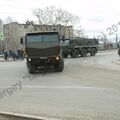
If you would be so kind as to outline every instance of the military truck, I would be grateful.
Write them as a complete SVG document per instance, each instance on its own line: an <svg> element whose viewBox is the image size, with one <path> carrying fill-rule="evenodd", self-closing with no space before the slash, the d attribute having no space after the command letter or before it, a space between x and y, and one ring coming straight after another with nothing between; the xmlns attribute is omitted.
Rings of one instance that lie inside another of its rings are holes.
<svg viewBox="0 0 120 120"><path fill-rule="evenodd" d="M118 52L117 52L120 57L120 45L118 48Z"/></svg>
<svg viewBox="0 0 120 120"><path fill-rule="evenodd" d="M80 38L75 38L77 39L65 39L64 43L62 40L61 42L62 54L64 58L65 56L65 58L69 55L71 55L71 57L76 58L80 55L83 57L85 57L89 52L91 56L95 56L96 52L97 54L98 48L98 40L96 39Z"/></svg>
<svg viewBox="0 0 120 120"><path fill-rule="evenodd" d="M48 68L49 66L54 68L56 72L62 72L64 68L64 63L63 58L61 53L60 44L60 37L58 33L56 32L37 32L35 33L27 33L25 37L25 49L27 64L28 69L29 73L33 74L34 73L35 73L37 69L44 68ZM23 43L22 41L21 43Z"/></svg>
<svg viewBox="0 0 120 120"><path fill-rule="evenodd" d="M117 52L120 57L120 41L117 45L118 51Z"/></svg>
<svg viewBox="0 0 120 120"><path fill-rule="evenodd" d="M120 57L120 46L118 49L118 54Z"/></svg>

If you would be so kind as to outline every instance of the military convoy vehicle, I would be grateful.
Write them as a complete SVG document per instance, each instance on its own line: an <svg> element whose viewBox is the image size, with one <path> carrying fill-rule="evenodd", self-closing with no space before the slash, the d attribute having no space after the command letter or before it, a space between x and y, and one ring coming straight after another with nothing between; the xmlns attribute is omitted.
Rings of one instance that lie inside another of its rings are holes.
<svg viewBox="0 0 120 120"><path fill-rule="evenodd" d="M40 33L27 33L25 37L25 51L27 63L28 70L31 74L35 73L37 69L39 69L43 67L48 68L48 66L50 66L54 68L56 72L62 72L64 68L64 63L63 58L61 53L60 44L60 37L58 33L56 32L42 32ZM22 41L24 40L20 40ZM22 43L24 42L20 42Z"/></svg>
<svg viewBox="0 0 120 120"><path fill-rule="evenodd" d="M120 57L120 41L117 45L118 51L117 52Z"/></svg>
<svg viewBox="0 0 120 120"><path fill-rule="evenodd" d="M120 45L118 48L118 54L120 57Z"/></svg>
<svg viewBox="0 0 120 120"><path fill-rule="evenodd" d="M79 38L75 39L67 39L63 42L62 40L61 45L63 58L64 56L65 58L69 55L71 55L71 57L76 58L80 55L83 57L85 57L89 52L91 56L95 56L96 52L97 54L98 46L98 40L96 39Z"/></svg>
<svg viewBox="0 0 120 120"><path fill-rule="evenodd" d="M120 46L118 49L118 54L120 57Z"/></svg>

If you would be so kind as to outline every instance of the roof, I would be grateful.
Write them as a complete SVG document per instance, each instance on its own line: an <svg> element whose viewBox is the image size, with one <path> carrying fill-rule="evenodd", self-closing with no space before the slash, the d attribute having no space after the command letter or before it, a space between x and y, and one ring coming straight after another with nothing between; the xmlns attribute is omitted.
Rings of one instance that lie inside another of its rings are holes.
<svg viewBox="0 0 120 120"><path fill-rule="evenodd" d="M25 34L28 35L36 35L49 34L60 34L57 32L32 32L30 33Z"/></svg>

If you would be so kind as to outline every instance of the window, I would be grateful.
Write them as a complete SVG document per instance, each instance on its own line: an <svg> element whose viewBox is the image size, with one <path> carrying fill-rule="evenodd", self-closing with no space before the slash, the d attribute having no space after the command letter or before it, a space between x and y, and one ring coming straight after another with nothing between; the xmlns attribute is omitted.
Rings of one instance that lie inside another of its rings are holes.
<svg viewBox="0 0 120 120"><path fill-rule="evenodd" d="M52 42L60 40L58 39L58 35L43 35L43 41L47 41Z"/></svg>
<svg viewBox="0 0 120 120"><path fill-rule="evenodd" d="M45 42L43 41L52 42L59 41L58 36L59 35L30 35L32 36L27 36L27 42L43 42L41 41Z"/></svg>
<svg viewBox="0 0 120 120"><path fill-rule="evenodd" d="M27 36L27 42L38 42L42 41L42 35L36 35L38 36L33 35L31 36Z"/></svg>

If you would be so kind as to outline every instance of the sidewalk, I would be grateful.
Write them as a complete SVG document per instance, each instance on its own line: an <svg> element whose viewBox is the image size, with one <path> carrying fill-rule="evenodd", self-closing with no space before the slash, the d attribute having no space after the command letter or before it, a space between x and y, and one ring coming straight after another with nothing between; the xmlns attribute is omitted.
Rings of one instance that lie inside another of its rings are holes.
<svg viewBox="0 0 120 120"><path fill-rule="evenodd" d="M0 62L6 61L4 59L4 58L0 57Z"/></svg>
<svg viewBox="0 0 120 120"><path fill-rule="evenodd" d="M109 52L117 52L119 50L117 49L113 49L111 50L98 50L98 53Z"/></svg>
<svg viewBox="0 0 120 120"><path fill-rule="evenodd" d="M5 60L4 57L0 57L0 62L6 62L15 61L13 59Z"/></svg>

